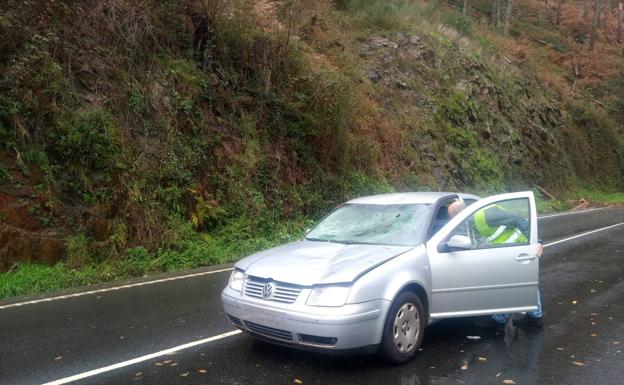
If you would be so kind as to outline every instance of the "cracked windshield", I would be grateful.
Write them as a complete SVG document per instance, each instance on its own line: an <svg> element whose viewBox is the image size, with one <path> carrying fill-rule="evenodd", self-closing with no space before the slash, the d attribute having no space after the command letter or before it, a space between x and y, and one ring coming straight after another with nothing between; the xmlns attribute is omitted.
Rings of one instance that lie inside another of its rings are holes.
<svg viewBox="0 0 624 385"><path fill-rule="evenodd" d="M413 245L417 242L426 224L428 205L420 204L397 205L349 204L341 207L333 212L308 233L307 240L320 241L328 241L344 243L361 243L399 245Z"/></svg>

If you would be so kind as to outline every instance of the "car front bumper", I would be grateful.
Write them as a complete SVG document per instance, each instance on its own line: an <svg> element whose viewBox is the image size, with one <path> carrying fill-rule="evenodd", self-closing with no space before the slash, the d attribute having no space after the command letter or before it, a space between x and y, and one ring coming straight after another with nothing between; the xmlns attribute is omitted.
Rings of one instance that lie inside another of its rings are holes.
<svg viewBox="0 0 624 385"><path fill-rule="evenodd" d="M333 351L350 350L378 345L381 340L385 318L391 302L382 299L358 304L349 304L339 307L317 307L302 305L285 305L257 299L252 299L230 289L226 288L222 293L221 298L224 310L229 319L235 326L248 333L265 340L279 344L302 348L310 348L314 350Z"/></svg>

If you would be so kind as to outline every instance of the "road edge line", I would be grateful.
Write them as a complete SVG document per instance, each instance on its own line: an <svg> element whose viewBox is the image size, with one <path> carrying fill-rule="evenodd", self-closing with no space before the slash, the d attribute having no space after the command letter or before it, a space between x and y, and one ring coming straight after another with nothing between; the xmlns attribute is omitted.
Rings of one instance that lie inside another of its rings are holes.
<svg viewBox="0 0 624 385"><path fill-rule="evenodd" d="M615 224L601 228L590 231L559 240L546 244L543 247L545 248L559 244L565 242L585 236L602 231L617 227L623 225L624 225L624 221L619 223Z"/></svg>
<svg viewBox="0 0 624 385"><path fill-rule="evenodd" d="M183 275L141 282L93 290L49 297L3 305L0 305L0 310L45 302L49 302L64 299L77 297L94 294L102 293L140 286L145 286L165 282L213 274L223 272L230 271L234 268L224 268L226 269L221 269Z"/></svg>
<svg viewBox="0 0 624 385"><path fill-rule="evenodd" d="M542 219L554 217L570 215L574 214L578 214L590 212L599 210L603 210L607 208L603 207L600 207L598 208L594 208L585 210L573 211L569 211L551 214L540 216L538 216L538 219Z"/></svg>
<svg viewBox="0 0 624 385"><path fill-rule="evenodd" d="M186 349L232 336L242 333L242 330L234 330L222 334L195 341L149 354L104 367L81 373L42 384L43 385L60 385L86 378L131 365L149 360L158 357Z"/></svg>

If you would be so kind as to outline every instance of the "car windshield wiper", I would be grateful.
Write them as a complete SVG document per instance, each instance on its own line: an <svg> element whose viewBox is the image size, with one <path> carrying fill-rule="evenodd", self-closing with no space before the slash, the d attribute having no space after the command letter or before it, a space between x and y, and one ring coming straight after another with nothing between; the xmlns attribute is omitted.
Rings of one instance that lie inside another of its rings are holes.
<svg viewBox="0 0 624 385"><path fill-rule="evenodd" d="M305 239L309 241L328 242L332 243L336 243L348 245L357 244L367 244L371 245L376 243L374 243L357 241L347 240L338 240L328 239L310 238L306 237Z"/></svg>

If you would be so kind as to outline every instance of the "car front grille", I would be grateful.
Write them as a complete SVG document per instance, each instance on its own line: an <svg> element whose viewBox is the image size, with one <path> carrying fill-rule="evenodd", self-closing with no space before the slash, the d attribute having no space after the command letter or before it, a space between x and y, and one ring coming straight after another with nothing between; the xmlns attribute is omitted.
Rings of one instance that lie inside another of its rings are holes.
<svg viewBox="0 0 624 385"><path fill-rule="evenodd" d="M293 335L288 331L274 328L262 325L247 321L243 321L245 326L250 332L258 334L263 336L280 340L292 342L293 340Z"/></svg>
<svg viewBox="0 0 624 385"><path fill-rule="evenodd" d="M285 303L294 303L296 300L302 289L300 286L287 284L273 281L274 287L272 294L269 298L263 298L263 289L267 283L272 282L267 279L263 279L256 277L248 277L245 283L244 294L247 296L273 301Z"/></svg>

